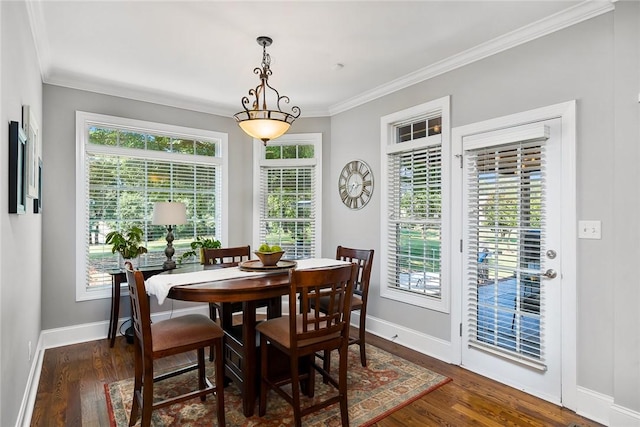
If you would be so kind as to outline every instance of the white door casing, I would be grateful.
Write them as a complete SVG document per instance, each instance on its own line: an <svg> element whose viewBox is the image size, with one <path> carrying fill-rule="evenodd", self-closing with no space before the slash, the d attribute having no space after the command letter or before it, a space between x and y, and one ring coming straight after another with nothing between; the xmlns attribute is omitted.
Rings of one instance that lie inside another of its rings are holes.
<svg viewBox="0 0 640 427"><path fill-rule="evenodd" d="M466 168L452 169L452 186L456 195L452 201L452 211L456 218L452 232L452 239L460 241L461 252L453 253L452 302L452 361L476 372L558 404L575 410L576 385L576 240L575 101L568 102L456 128L452 132L452 155L461 158L484 146L531 138L532 129L544 126L549 132L549 140L545 142L546 157L547 219L550 233L544 233L540 272L552 269L559 273L555 279L542 278L540 285L543 294L542 313L545 325L543 336L544 360L539 364L518 361L470 344L468 335L470 318L467 311L469 292L468 261L476 254L470 254L469 246L468 207L465 203L466 187ZM558 256L552 259L544 255L549 248L555 250ZM459 161L461 167L465 162Z"/></svg>

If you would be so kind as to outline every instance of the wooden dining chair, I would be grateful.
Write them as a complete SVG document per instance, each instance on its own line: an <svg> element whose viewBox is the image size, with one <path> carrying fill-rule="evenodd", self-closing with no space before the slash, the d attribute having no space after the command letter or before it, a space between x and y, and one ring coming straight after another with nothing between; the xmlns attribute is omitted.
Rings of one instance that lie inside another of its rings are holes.
<svg viewBox="0 0 640 427"><path fill-rule="evenodd" d="M134 354L135 360L134 393L129 425L133 426L142 412L141 427L149 427L153 410L197 397L204 401L207 394L215 393L218 426L225 426L224 399L224 391L223 330L215 322L203 315L191 314L151 323L149 303L142 273L133 269L131 263L126 263L126 273L131 301L134 336ZM153 389L156 382L185 373L197 368L198 374L198 389L154 403ZM197 364L181 368L154 377L154 360L191 351L197 350ZM205 347L215 347L215 387L205 375Z"/></svg>
<svg viewBox="0 0 640 427"><path fill-rule="evenodd" d="M349 423L347 399L347 363L349 335L350 307L354 284L358 269L356 264L328 268L305 270L290 270L289 315L268 320L259 324L256 329L260 332L261 360L261 382L259 404L259 415L264 416L266 412L267 393L272 388L293 407L295 426L302 427L301 417L336 403L340 403L341 425L347 427ZM315 371L320 372L324 380L336 388L337 392L323 401L319 401L302 408L300 400L301 380L307 386L306 390L309 397L313 397ZM335 349L339 350L339 367L336 379L322 367L315 363L315 353L321 351L330 351ZM283 376L270 371L275 368L280 357L274 354L272 349L289 357L288 375ZM326 299L329 309L326 314L312 307L320 307L319 298ZM301 365L309 368L306 372L300 372ZM271 356L276 360L270 361Z"/></svg>
<svg viewBox="0 0 640 427"><path fill-rule="evenodd" d="M350 335L349 340L349 345L354 344L359 345L361 363L363 367L366 367L366 316L369 285L374 255L374 250L357 249L338 246L337 248L336 259L356 263L358 267L358 271L357 278L355 282L353 296L351 302L351 311L360 311L358 334L357 336ZM325 370L330 371L330 354L326 351L323 356ZM328 309L328 305L326 300L320 299L320 310L326 313Z"/></svg>
<svg viewBox="0 0 640 427"><path fill-rule="evenodd" d="M237 266L243 261L249 260L251 256L250 245L243 246L220 248L203 248L204 254L205 265L210 266L212 265L221 267L221 268Z"/></svg>

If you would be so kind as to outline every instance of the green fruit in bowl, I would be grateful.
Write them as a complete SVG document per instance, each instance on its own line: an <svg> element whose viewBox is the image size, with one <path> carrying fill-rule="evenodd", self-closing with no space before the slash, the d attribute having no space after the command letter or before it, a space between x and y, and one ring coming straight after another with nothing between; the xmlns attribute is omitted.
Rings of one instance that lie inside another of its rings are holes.
<svg viewBox="0 0 640 427"><path fill-rule="evenodd" d="M260 252L271 252L271 249L268 244L265 243L260 246L258 250Z"/></svg>
<svg viewBox="0 0 640 427"><path fill-rule="evenodd" d="M281 252L282 250L282 248L280 246L276 245L272 246L271 247L271 251L274 252Z"/></svg>

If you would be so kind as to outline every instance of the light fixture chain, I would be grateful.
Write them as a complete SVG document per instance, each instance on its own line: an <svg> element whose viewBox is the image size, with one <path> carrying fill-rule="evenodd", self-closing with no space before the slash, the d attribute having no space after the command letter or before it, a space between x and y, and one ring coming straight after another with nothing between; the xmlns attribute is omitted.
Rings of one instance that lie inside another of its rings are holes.
<svg viewBox="0 0 640 427"><path fill-rule="evenodd" d="M265 70L269 70L270 66L270 55L266 53L266 43L263 43L263 56L262 65Z"/></svg>

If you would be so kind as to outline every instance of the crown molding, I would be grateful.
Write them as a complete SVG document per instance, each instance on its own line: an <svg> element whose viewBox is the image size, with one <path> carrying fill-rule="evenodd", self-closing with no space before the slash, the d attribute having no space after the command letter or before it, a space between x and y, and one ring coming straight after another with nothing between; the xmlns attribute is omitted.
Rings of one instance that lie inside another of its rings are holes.
<svg viewBox="0 0 640 427"><path fill-rule="evenodd" d="M383 85L340 103L335 104L329 107L329 112L331 116L351 109L366 103L437 76L504 51L608 12L615 8L612 0L595 1L585 0L577 5L523 27L440 61Z"/></svg>
<svg viewBox="0 0 640 427"><path fill-rule="evenodd" d="M118 82L96 79L85 75L71 74L65 73L64 76L58 76L50 72L46 78L43 78L43 83L107 95L178 108L211 114L226 117L231 117L237 112L213 103L211 101L182 95L174 92L153 90L125 84Z"/></svg>
<svg viewBox="0 0 640 427"><path fill-rule="evenodd" d="M321 110L305 112L304 118L333 116L405 88L544 36L613 10L615 0L585 0L577 5L450 57L344 101L331 106L325 111ZM166 91L148 90L139 87L125 86L118 82L97 80L86 76L72 75L56 76L51 64L51 49L46 36L46 25L42 9L42 0L25 2L43 83L163 105L227 117L232 117L237 111L205 100Z"/></svg>
<svg viewBox="0 0 640 427"><path fill-rule="evenodd" d="M137 86L127 85L118 82L104 81L81 75L72 75L65 73L63 77L50 75L43 79L43 83L47 84L123 98L204 113L230 118L241 108L234 109L216 104L208 100L183 95L168 91L162 92L155 89L145 89ZM305 111L303 118L322 117L329 117L328 111Z"/></svg>

